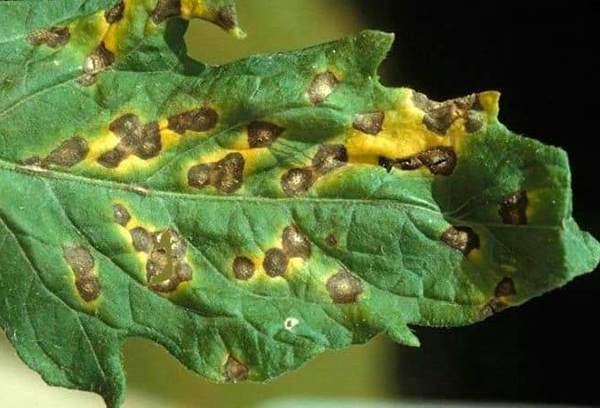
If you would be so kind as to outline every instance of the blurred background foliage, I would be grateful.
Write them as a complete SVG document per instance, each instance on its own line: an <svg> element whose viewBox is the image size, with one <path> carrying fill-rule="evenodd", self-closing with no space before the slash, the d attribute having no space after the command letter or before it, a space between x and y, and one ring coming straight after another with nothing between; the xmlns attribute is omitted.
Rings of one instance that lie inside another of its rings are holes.
<svg viewBox="0 0 600 408"><path fill-rule="evenodd" d="M342 37L368 27L396 33L396 43L382 70L383 83L389 86L408 86L441 100L489 89L502 90L501 121L514 131L534 137L545 143L561 146L569 152L573 173L574 215L582 227L600 238L600 221L597 196L598 150L594 146L597 130L597 103L585 102L600 89L594 81L600 69L600 63L592 57L600 47L600 0L527 2L507 0L484 7L469 3L392 0L238 0L240 25L248 32L248 39L239 42L201 20L193 22L186 37L192 57L217 65L253 54L302 48ZM138 338L128 341L124 348L124 359L130 385L126 408L260 408L261 402L270 401L269 407L285 407L276 399L332 399L328 407L348 406L347 400L358 400L354 406L376 408L375 401L416 399L443 400L438 406L450 406L447 401L481 400L486 407L492 401L540 402L600 406L596 372L600 362L600 332L595 329L596 311L600 309L600 272L577 279L560 290L474 326L449 330L416 328L423 345L419 350L401 347L381 336L366 345L324 354L297 371L268 384L214 385L188 372L159 346ZM103 408L101 399L91 394L49 388L19 361L0 334L0 405L18 408ZM295 406L317 408L318 403L300 402Z"/></svg>

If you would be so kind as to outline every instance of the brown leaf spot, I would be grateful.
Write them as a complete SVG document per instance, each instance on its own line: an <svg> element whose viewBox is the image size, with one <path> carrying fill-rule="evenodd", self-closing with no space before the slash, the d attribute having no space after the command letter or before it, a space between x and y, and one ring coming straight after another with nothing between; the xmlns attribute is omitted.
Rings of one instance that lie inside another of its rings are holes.
<svg viewBox="0 0 600 408"><path fill-rule="evenodd" d="M263 266L268 276L273 277L282 276L285 272L287 268L288 262L288 258L284 251L278 248L272 248L267 251L263 262Z"/></svg>
<svg viewBox="0 0 600 408"><path fill-rule="evenodd" d="M140 131L141 124L137 116L133 114L129 113L121 116L116 119L109 124L109 130L118 136L123 138Z"/></svg>
<svg viewBox="0 0 600 408"><path fill-rule="evenodd" d="M113 217L115 221L115 222L124 227L127 225L131 218L130 214L124 206L120 204L114 204L113 207Z"/></svg>
<svg viewBox="0 0 600 408"><path fill-rule="evenodd" d="M253 262L249 258L245 257L236 257L233 263L233 272L235 277L240 280L247 280L253 277L255 270L255 266Z"/></svg>
<svg viewBox="0 0 600 408"><path fill-rule="evenodd" d="M225 378L229 381L233 382L237 382L242 381L247 378L248 372L248 368L232 356L229 356L225 364L224 371Z"/></svg>
<svg viewBox="0 0 600 408"><path fill-rule="evenodd" d="M333 247L338 245L338 241L337 237L333 234L329 234L326 238L325 241L328 246Z"/></svg>
<svg viewBox="0 0 600 408"><path fill-rule="evenodd" d="M216 24L226 30L231 30L237 26L237 16L235 7L232 5L226 6L220 8L217 12L216 20Z"/></svg>
<svg viewBox="0 0 600 408"><path fill-rule="evenodd" d="M70 33L68 27L51 27L51 28L38 31L32 33L27 36L27 42L33 45L39 45L43 44L49 47L54 49L59 48L67 44L70 38Z"/></svg>
<svg viewBox="0 0 600 408"><path fill-rule="evenodd" d="M83 68L83 75L79 82L81 85L88 86L95 83L97 75L115 62L115 57L113 53L106 48L104 42L101 42L91 54L84 60L82 68Z"/></svg>
<svg viewBox="0 0 600 408"><path fill-rule="evenodd" d="M73 271L76 277L80 277L90 273L94 269L95 262L89 250L83 246L78 244L74 245L68 244L63 246L63 257Z"/></svg>
<svg viewBox="0 0 600 408"><path fill-rule="evenodd" d="M445 135L454 122L459 118L467 116L467 112L475 107L477 100L477 95L474 94L464 97L446 101L441 103L429 100L425 95L417 92L413 92L413 104L418 108L425 112L423 120L424 125L431 131L441 135Z"/></svg>
<svg viewBox="0 0 600 408"><path fill-rule="evenodd" d="M39 167L43 167L43 159L36 155L23 160L22 164L28 166Z"/></svg>
<svg viewBox="0 0 600 408"><path fill-rule="evenodd" d="M291 196L297 196L306 193L313 184L314 182L314 175L311 169L307 168L297 168L289 170L285 175L282 176L281 182L282 188L286 195Z"/></svg>
<svg viewBox="0 0 600 408"><path fill-rule="evenodd" d="M76 287L82 299L87 302L91 302L95 300L99 297L101 292L101 288L99 280L97 276L89 274L75 280Z"/></svg>
<svg viewBox="0 0 600 408"><path fill-rule="evenodd" d="M97 160L98 163L104 167L109 168L115 168L119 166L121 162L125 159L127 153L117 148L109 151L102 154Z"/></svg>
<svg viewBox="0 0 600 408"><path fill-rule="evenodd" d="M391 159L384 157L379 157L379 165L385 168L389 174L392 170L392 169L396 168L401 170L410 171L418 169L422 167L423 163L418 156L411 156L406 158L396 159Z"/></svg>
<svg viewBox="0 0 600 408"><path fill-rule="evenodd" d="M146 264L147 280L149 283L160 282L165 280L162 275L163 275L169 264L169 258L165 250L161 248L152 250L149 256Z"/></svg>
<svg viewBox="0 0 600 408"><path fill-rule="evenodd" d="M193 269L185 260L185 256L187 248L187 244L175 230L169 228L162 231L152 233L152 250L148 258L146 265L146 271L148 286L156 292L165 293L173 291L183 282L192 280L193 276Z"/></svg>
<svg viewBox="0 0 600 408"><path fill-rule="evenodd" d="M285 130L285 129L271 123L259 121L255 121L248 125L248 139L250 148L257 148L270 147L274 142Z"/></svg>
<svg viewBox="0 0 600 408"><path fill-rule="evenodd" d="M313 159L312 164L317 173L323 175L331 172L345 165L348 160L348 156L346 148L344 145L331 144L327 144L321 146Z"/></svg>
<svg viewBox="0 0 600 408"><path fill-rule="evenodd" d="M179 16L181 15L181 0L159 0L157 5L151 13L151 18L153 22L157 25L161 23L169 18Z"/></svg>
<svg viewBox="0 0 600 408"><path fill-rule="evenodd" d="M311 245L307 237L295 226L289 226L284 229L282 239L283 245L283 249L288 258L293 258L298 257L304 259L309 259L311 252Z"/></svg>
<svg viewBox="0 0 600 408"><path fill-rule="evenodd" d="M498 297L512 296L516 294L516 288L513 279L509 277L504 277L498 284L495 289L495 296Z"/></svg>
<svg viewBox="0 0 600 408"><path fill-rule="evenodd" d="M339 82L335 75L330 71L325 71L315 76L309 87L308 92L310 102L316 105L323 103L328 96L332 93Z"/></svg>
<svg viewBox="0 0 600 408"><path fill-rule="evenodd" d="M505 224L514 225L523 225L527 224L527 217L526 212L528 204L528 200L527 193L524 191L513 195L504 200L500 205L499 214Z"/></svg>
<svg viewBox="0 0 600 408"><path fill-rule="evenodd" d="M112 24L121 20L123 17L125 9L125 4L123 0L121 0L121 1L105 12L104 16L107 23Z"/></svg>
<svg viewBox="0 0 600 408"><path fill-rule="evenodd" d="M363 291L363 289L361 281L348 272L343 270L330 277L326 284L326 288L333 302L337 304L344 304L356 302L358 297Z"/></svg>
<svg viewBox="0 0 600 408"><path fill-rule="evenodd" d="M189 186L199 189L203 189L205 187L210 184L210 178L211 170L215 167L211 164L200 164L192 167L188 172L188 182Z"/></svg>
<svg viewBox="0 0 600 408"><path fill-rule="evenodd" d="M202 107L184 113L172 116L168 118L168 128L179 134L183 134L187 131L203 132L208 131L214 128L218 122L219 116L215 110L207 107Z"/></svg>
<svg viewBox="0 0 600 408"><path fill-rule="evenodd" d="M56 149L50 153L44 161L44 164L52 164L65 167L71 167L79 163L84 160L88 153L89 149L86 141L80 137L74 137L65 141Z"/></svg>
<svg viewBox="0 0 600 408"><path fill-rule="evenodd" d="M439 146L424 151L418 154L419 161L429 169L432 174L448 176L452 173L456 165L457 158L453 148L444 146Z"/></svg>
<svg viewBox="0 0 600 408"><path fill-rule="evenodd" d="M137 251L149 253L153 247L153 238L151 234L145 229L141 227L136 227L130 231L133 246Z"/></svg>
<svg viewBox="0 0 600 408"><path fill-rule="evenodd" d="M142 159L147 160L157 156L160 152L162 148L161 138L159 126L157 122L151 122L143 126L135 114L125 114L114 120L109 126L109 130L119 137L120 141L114 149L103 154L98 158L98 163L108 168L116 168L127 157L132 154Z"/></svg>
<svg viewBox="0 0 600 408"><path fill-rule="evenodd" d="M482 320L487 318L506 309L508 306L507 304L499 300L494 298L492 299L481 308L479 312L479 318Z"/></svg>
<svg viewBox="0 0 600 408"><path fill-rule="evenodd" d="M374 112L376 113L361 114L355 116L353 124L353 128L367 134L372 135L376 135L381 132L385 116L385 112Z"/></svg>
<svg viewBox="0 0 600 408"><path fill-rule="evenodd" d="M142 159L147 160L157 156L160 152L162 148L161 138L159 126L157 122L153 122L143 126L142 133L142 137L138 146L135 152L135 155Z"/></svg>
<svg viewBox="0 0 600 408"><path fill-rule="evenodd" d="M223 193L230 194L238 190L243 185L243 173L245 162L243 156L239 153L230 153L221 160L215 163L210 174L210 180L212 185Z"/></svg>
<svg viewBox="0 0 600 408"><path fill-rule="evenodd" d="M447 245L463 253L466 257L471 251L480 247L480 240L478 235L470 227L464 226L460 226L456 227L451 227L442 235L441 240Z"/></svg>
<svg viewBox="0 0 600 408"><path fill-rule="evenodd" d="M482 129L484 125L483 119L479 113L475 111L469 111L467 114L467 119L465 123L465 130L469 133L474 133Z"/></svg>
<svg viewBox="0 0 600 408"><path fill-rule="evenodd" d="M182 282L184 282L192 280L193 276L193 271L191 267L188 263L184 262L181 262L176 266L175 273L178 279Z"/></svg>

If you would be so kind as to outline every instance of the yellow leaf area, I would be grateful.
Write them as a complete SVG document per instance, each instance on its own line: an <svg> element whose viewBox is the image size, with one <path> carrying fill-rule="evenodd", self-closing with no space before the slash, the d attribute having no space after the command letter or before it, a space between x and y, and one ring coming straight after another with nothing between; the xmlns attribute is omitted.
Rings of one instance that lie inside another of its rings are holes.
<svg viewBox="0 0 600 408"><path fill-rule="evenodd" d="M395 110L385 112L385 117L381 131L374 137L353 128L346 136L346 144L350 163L362 163L378 165L380 157L399 158L412 156L427 149L440 146L452 146L459 154L467 133L465 129L466 118L459 112L455 113L456 117L446 134L440 135L428 129L424 123L425 112L416 106L413 100L413 90L404 88L398 90L397 104ZM499 92L490 91L476 95L483 110L483 118L485 125L496 120L499 112Z"/></svg>

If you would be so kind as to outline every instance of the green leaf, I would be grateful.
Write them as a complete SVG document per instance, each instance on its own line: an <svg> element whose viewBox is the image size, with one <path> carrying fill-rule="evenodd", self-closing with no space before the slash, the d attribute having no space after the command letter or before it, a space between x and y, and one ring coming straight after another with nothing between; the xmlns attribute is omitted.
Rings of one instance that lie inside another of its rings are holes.
<svg viewBox="0 0 600 408"><path fill-rule="evenodd" d="M580 231L571 216L570 171L564 151L512 133L498 122L498 92L484 92L438 104L407 88L387 89L378 82L377 69L392 44L392 35L371 31L303 51L259 56L213 68L187 58L182 37L188 24L181 18L207 18L239 37L232 0L80 0L2 1L0 5L0 324L22 359L50 384L97 392L111 408L122 404L125 381L119 352L126 337L141 336L158 342L190 369L214 381L264 381L296 368L324 350L362 343L381 332L411 347L420 344L408 325L457 326L473 323L562 285L598 265L600 246L591 236Z"/></svg>

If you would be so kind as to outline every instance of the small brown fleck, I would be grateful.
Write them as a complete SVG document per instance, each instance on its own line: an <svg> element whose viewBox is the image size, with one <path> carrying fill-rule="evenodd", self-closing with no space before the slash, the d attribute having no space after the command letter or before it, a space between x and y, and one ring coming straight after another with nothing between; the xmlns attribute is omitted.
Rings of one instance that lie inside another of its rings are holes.
<svg viewBox="0 0 600 408"><path fill-rule="evenodd" d="M452 173L456 165L457 158L453 148L444 146L439 146L424 151L418 154L418 159L429 169L432 174L448 176Z"/></svg>
<svg viewBox="0 0 600 408"><path fill-rule="evenodd" d="M156 292L161 293L168 293L176 290L181 282L178 279L172 278L171 279L165 280L156 279L157 283L150 282L148 285L150 289Z"/></svg>
<svg viewBox="0 0 600 408"><path fill-rule="evenodd" d="M385 112L374 112L376 113L361 114L355 116L353 124L353 128L367 134L372 135L376 135L381 132L385 116Z"/></svg>
<svg viewBox="0 0 600 408"><path fill-rule="evenodd" d="M466 226L450 227L442 236L441 239L445 244L461 252L466 256L473 250L480 248L480 240L478 235L474 232L472 228Z"/></svg>
<svg viewBox="0 0 600 408"><path fill-rule="evenodd" d="M30 44L35 45L39 45L43 44L49 47L54 49L59 48L67 44L70 38L70 33L68 27L51 27L51 28L38 31L32 33L27 36L27 40Z"/></svg>
<svg viewBox="0 0 600 408"><path fill-rule="evenodd" d="M224 373L226 379L232 382L237 382L242 381L246 379L248 374L248 368L232 356L229 356L226 363L225 362Z"/></svg>
<svg viewBox="0 0 600 408"><path fill-rule="evenodd" d="M263 266L268 276L273 277L282 276L285 272L287 268L288 262L288 258L284 251L278 248L272 248L267 251L263 262Z"/></svg>
<svg viewBox="0 0 600 408"><path fill-rule="evenodd" d="M338 245L338 241L337 237L333 234L329 234L326 238L325 241L328 246L333 247Z"/></svg>
<svg viewBox="0 0 600 408"><path fill-rule="evenodd" d="M507 304L499 300L494 298L492 299L481 308L479 312L479 318L482 320L487 318L506 309L508 306Z"/></svg>
<svg viewBox="0 0 600 408"><path fill-rule="evenodd" d="M52 164L64 167L72 167L84 160L88 153L89 149L86 141L80 137L74 137L63 142L60 146L50 153L44 161L44 164Z"/></svg>
<svg viewBox="0 0 600 408"><path fill-rule="evenodd" d="M311 169L305 168L297 168L289 170L285 175L282 176L281 181L282 188L286 195L291 196L296 196L301 195L307 192L314 182L314 175Z"/></svg>
<svg viewBox="0 0 600 408"><path fill-rule="evenodd" d="M330 71L325 71L315 76L309 87L308 92L310 102L316 105L323 103L328 96L332 93L339 82L335 75Z"/></svg>
<svg viewBox="0 0 600 408"><path fill-rule="evenodd" d="M270 147L275 141L285 130L285 129L269 122L256 121L249 124L247 129L248 135L248 139L250 148L257 148Z"/></svg>
<svg viewBox="0 0 600 408"><path fill-rule="evenodd" d="M131 218L130 214L124 206L120 204L114 204L113 207L113 217L115 221L115 222L124 227L127 225Z"/></svg>
<svg viewBox="0 0 600 408"><path fill-rule="evenodd" d="M282 239L284 251L289 258L293 258L298 257L304 259L309 259L311 252L311 245L307 237L295 226L289 226L284 229Z"/></svg>
<svg viewBox="0 0 600 408"><path fill-rule="evenodd" d="M32 156L24 160L23 160L22 164L28 166L38 167L42 167L44 166L43 159L40 157L36 155L37 156Z"/></svg>
<svg viewBox="0 0 600 408"><path fill-rule="evenodd" d="M101 288L99 280L97 276L90 274L77 278L75 283L78 291L82 299L87 302L91 302L95 300L99 297L101 292Z"/></svg>
<svg viewBox="0 0 600 408"><path fill-rule="evenodd" d="M326 283L326 287L333 302L337 304L344 304L356 302L358 297L363 291L363 289L361 281L345 270L342 270L330 277Z"/></svg>
<svg viewBox="0 0 600 408"><path fill-rule="evenodd" d="M139 145L136 150L135 155L142 159L147 160L157 156L160 152L162 148L161 137L159 126L157 122L152 122L143 126L142 133L142 137Z"/></svg>
<svg viewBox="0 0 600 408"><path fill-rule="evenodd" d="M383 156L380 156L378 161L380 166L386 169L386 170L389 174L395 166L397 162L397 160L388 158Z"/></svg>
<svg viewBox="0 0 600 408"><path fill-rule="evenodd" d="M513 279L509 277L504 277L498 284L495 289L495 296L498 297L512 296L516 294L516 288Z"/></svg>
<svg viewBox="0 0 600 408"><path fill-rule="evenodd" d="M313 159L312 164L317 173L323 175L331 172L345 165L348 161L348 156L346 148L344 145L332 144L326 144L321 146Z"/></svg>
<svg viewBox="0 0 600 408"><path fill-rule="evenodd" d="M233 272L235 277L240 280L247 280L253 277L255 270L255 266L253 262L249 258L245 257L236 257L233 263Z"/></svg>
<svg viewBox="0 0 600 408"><path fill-rule="evenodd" d="M102 154L97 160L99 164L107 168L115 168L119 166L121 162L125 159L126 155L124 151L118 148L116 148Z"/></svg>
<svg viewBox="0 0 600 408"><path fill-rule="evenodd" d="M528 200L527 193L524 191L513 195L504 200L500 205L499 214L505 224L514 225L524 225L528 223L526 211L528 204Z"/></svg>
<svg viewBox="0 0 600 408"><path fill-rule="evenodd" d="M231 5L229 6L225 6L220 8L217 12L216 20L216 24L226 30L231 30L237 26L237 18L235 6Z"/></svg>
<svg viewBox="0 0 600 408"><path fill-rule="evenodd" d="M130 231L133 246L137 251L149 253L153 247L153 238L151 234L145 229L141 227L136 227Z"/></svg>
<svg viewBox="0 0 600 408"><path fill-rule="evenodd" d="M119 2L110 9L106 11L105 12L105 19L107 23L112 24L121 20L123 17L125 9L125 5L123 0Z"/></svg>
<svg viewBox="0 0 600 408"><path fill-rule="evenodd" d="M83 246L78 244L73 245L71 244L63 245L63 256L73 271L76 277L80 277L90 273L93 269L95 265L95 262L89 250Z"/></svg>
<svg viewBox="0 0 600 408"><path fill-rule="evenodd" d="M238 190L243 185L243 173L245 162L244 157L239 153L230 153L221 160L215 163L210 173L210 180L212 185L223 193L230 194Z"/></svg>
<svg viewBox="0 0 600 408"><path fill-rule="evenodd" d="M422 167L423 163L419 157L415 156L410 156L412 157L403 158L398 160L394 163L394 167L406 171L410 171L418 169Z"/></svg>
<svg viewBox="0 0 600 408"><path fill-rule="evenodd" d="M188 263L184 262L180 262L176 267L175 273L177 277L178 277L180 281L184 282L192 280L193 275L193 271L191 267Z"/></svg>
<svg viewBox="0 0 600 408"><path fill-rule="evenodd" d="M165 250L161 248L162 249L156 249L151 252L146 263L147 281L152 284L164 281L170 277L168 276L163 276L167 269L169 265L169 258Z"/></svg>
<svg viewBox="0 0 600 408"><path fill-rule="evenodd" d="M151 14L151 18L154 23L158 25L169 18L181 15L181 0L159 0L157 5Z"/></svg>
<svg viewBox="0 0 600 408"><path fill-rule="evenodd" d="M183 134L187 131L202 132L208 131L214 128L218 122L219 116L217 112L214 109L206 107L202 107L193 110L169 117L168 120L168 128L179 134Z"/></svg>
<svg viewBox="0 0 600 408"><path fill-rule="evenodd" d="M210 184L210 178L211 170L215 167L211 164L202 164L191 167L188 173L188 182L189 186L199 189L203 189L205 187Z"/></svg>

